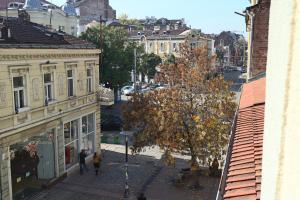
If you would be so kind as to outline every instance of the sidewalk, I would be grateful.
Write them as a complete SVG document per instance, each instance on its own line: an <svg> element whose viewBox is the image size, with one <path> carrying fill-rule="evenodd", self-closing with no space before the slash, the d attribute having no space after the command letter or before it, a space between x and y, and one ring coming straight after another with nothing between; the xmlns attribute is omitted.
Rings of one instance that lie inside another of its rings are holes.
<svg viewBox="0 0 300 200"><path fill-rule="evenodd" d="M183 159L177 159L178 164L177 167L168 167L164 166L160 159L162 153L156 148L153 149L148 150L141 155L129 156L129 173L130 200L136 200L136 198L140 192L144 192L148 200L190 200L197 199L209 200L215 197L218 186L218 178L203 177L201 181L202 188L198 192L187 188L176 188L173 183L174 179L177 176L179 169L187 167L187 162ZM89 164L89 172L81 175L76 171L64 180L56 185L52 188L44 191L35 197L30 199L37 200L118 200L123 199L125 174L124 173L124 167L125 151L124 146L111 144L102 144L103 154L104 154L103 161L101 165L101 175L95 176L92 166Z"/></svg>

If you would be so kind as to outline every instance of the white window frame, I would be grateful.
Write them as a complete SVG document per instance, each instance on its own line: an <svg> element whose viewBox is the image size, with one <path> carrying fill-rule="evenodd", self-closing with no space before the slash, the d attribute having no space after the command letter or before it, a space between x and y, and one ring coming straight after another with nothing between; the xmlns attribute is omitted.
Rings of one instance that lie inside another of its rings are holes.
<svg viewBox="0 0 300 200"><path fill-rule="evenodd" d="M80 139L79 141L80 135L81 129L80 131L81 125L81 121L79 119L81 118L77 118L63 123L63 138L64 152L65 154L65 147L73 143L77 145L77 152L75 153L79 154L80 144ZM71 139L72 132L71 134L72 126L71 128L72 124L73 121L77 121L77 134L75 138L71 141L67 143L65 143L65 135L64 128L65 124L69 124L70 128L69 136ZM77 163L76 163L68 168L67 167L66 163L66 158L64 155L64 167L65 171L68 171L74 168L79 162L79 158L77 158Z"/></svg>
<svg viewBox="0 0 300 200"><path fill-rule="evenodd" d="M54 83L53 74L51 73L44 73L43 75L44 85L45 97L45 101L49 102L49 103L55 100L54 93ZM50 74L50 82L45 83L45 79L44 79L46 74ZM50 98L49 97L49 87L51 87Z"/></svg>
<svg viewBox="0 0 300 200"><path fill-rule="evenodd" d="M160 44L160 52L164 52L164 43L162 41Z"/></svg>
<svg viewBox="0 0 300 200"><path fill-rule="evenodd" d="M178 47L177 49L178 46L176 42L174 42L173 45L173 52L177 52L178 50L177 51Z"/></svg>
<svg viewBox="0 0 300 200"><path fill-rule="evenodd" d="M93 79L94 72L92 67L90 67L86 69L87 81L87 91L88 95L89 93L93 93L94 89L94 77ZM91 74L92 75L88 76L88 72L90 69Z"/></svg>
<svg viewBox="0 0 300 200"><path fill-rule="evenodd" d="M27 98L26 94L27 96L26 85L26 79L25 75L22 75L18 76L13 76L12 82L13 84L13 91L14 105L15 111L19 112L23 112L21 111L26 110L27 102ZM23 85L24 86L20 87L15 88L14 85L13 79L18 77L22 77ZM20 91L23 91L23 105L24 103L23 107L20 107ZM18 101L17 99L18 105L16 105L15 92L19 93L18 94Z"/></svg>
<svg viewBox="0 0 300 200"><path fill-rule="evenodd" d="M75 80L74 73L74 69L70 69L72 68L68 69L67 70L67 74L66 72L67 78L67 87L68 97L74 97L75 95ZM73 84L72 82L72 89L73 93L74 94L70 95L69 86L69 80L72 80ZM68 75L68 71L72 71L72 75L70 78Z"/></svg>

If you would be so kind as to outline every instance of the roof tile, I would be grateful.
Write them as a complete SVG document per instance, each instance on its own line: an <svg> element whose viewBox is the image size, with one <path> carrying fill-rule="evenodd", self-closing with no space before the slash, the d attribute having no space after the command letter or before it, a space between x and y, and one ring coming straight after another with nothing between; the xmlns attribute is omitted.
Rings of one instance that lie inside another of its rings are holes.
<svg viewBox="0 0 300 200"><path fill-rule="evenodd" d="M224 197L225 200L253 200L260 199L261 181L262 158L263 150L262 146L263 142L264 116L264 112L265 104L264 106L265 92L265 78L264 78L245 84L243 87L237 119L232 151L228 169Z"/></svg>

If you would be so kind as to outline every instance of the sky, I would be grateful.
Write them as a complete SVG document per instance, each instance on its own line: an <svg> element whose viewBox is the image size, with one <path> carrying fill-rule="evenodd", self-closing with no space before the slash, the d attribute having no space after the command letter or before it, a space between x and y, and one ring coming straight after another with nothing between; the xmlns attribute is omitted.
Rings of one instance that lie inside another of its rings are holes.
<svg viewBox="0 0 300 200"><path fill-rule="evenodd" d="M234 13L236 11L241 13L245 8L249 6L249 0L110 0L110 4L117 12L117 16L125 13L131 18L136 18L140 19L149 16L154 16L157 18L164 17L170 19L175 19L185 18L186 23L193 28L201 29L205 33L215 33L217 34L223 31L232 31L246 35L245 30L245 21L243 17ZM52 2L58 5L62 5L67 0L52 0Z"/></svg>

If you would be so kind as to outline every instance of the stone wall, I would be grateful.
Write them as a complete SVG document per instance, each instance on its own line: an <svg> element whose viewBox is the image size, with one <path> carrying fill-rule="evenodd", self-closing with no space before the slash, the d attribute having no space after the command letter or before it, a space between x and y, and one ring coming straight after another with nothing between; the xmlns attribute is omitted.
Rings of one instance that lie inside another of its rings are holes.
<svg viewBox="0 0 300 200"><path fill-rule="evenodd" d="M270 1L271 0L261 0L253 10L254 11L252 39L252 54L251 59L250 76L252 77L257 75L258 74L266 71L267 60L268 44L269 21Z"/></svg>
<svg viewBox="0 0 300 200"><path fill-rule="evenodd" d="M9 168L8 170L9 164L9 158L7 154L8 150L8 147L3 147L1 148L0 149L0 157L1 155L0 162L0 190L0 199L7 200L11 199L10 198L10 190L9 185L10 187L9 181L10 183L9 172Z"/></svg>

